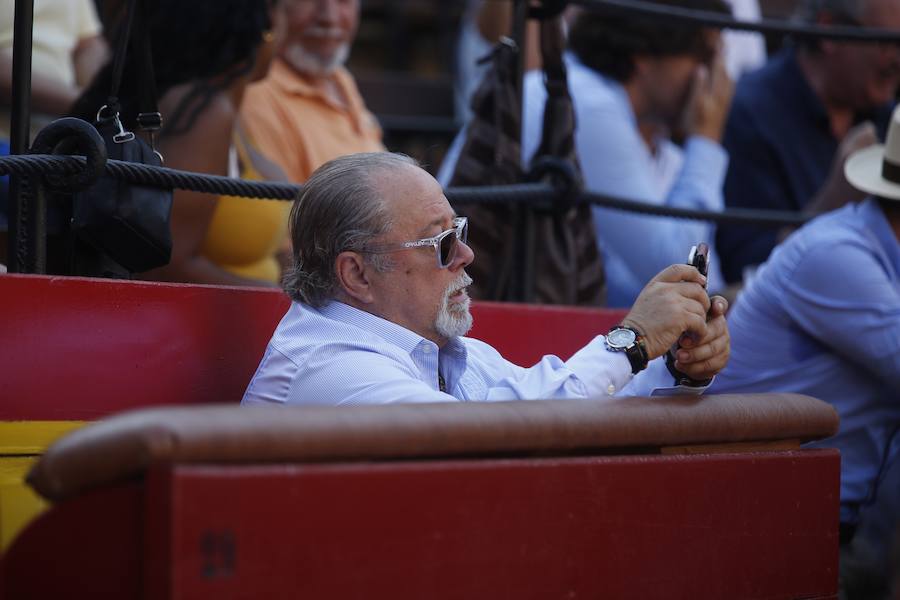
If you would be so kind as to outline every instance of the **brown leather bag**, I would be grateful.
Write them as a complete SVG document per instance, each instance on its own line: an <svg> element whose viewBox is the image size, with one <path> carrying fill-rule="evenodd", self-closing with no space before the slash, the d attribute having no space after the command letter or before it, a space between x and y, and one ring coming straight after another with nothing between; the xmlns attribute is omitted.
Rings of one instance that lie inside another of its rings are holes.
<svg viewBox="0 0 900 600"><path fill-rule="evenodd" d="M567 198L559 197L545 207L511 203L499 204L456 203L454 209L470 218L469 244L478 256L469 269L476 284L469 291L474 299L576 305L602 305L605 297L605 278L589 205L571 206ZM497 185L519 183L527 179L521 164L521 102L516 90L518 49L507 40L496 45L490 58L492 64L472 99L473 119L468 125L466 139L449 186ZM564 37L561 18L542 21L541 46L548 96L545 108L542 139L533 162L546 166L551 156L577 178L580 188L580 170L574 144L575 119L562 56ZM558 170L540 169L546 172L544 179L558 177Z"/></svg>

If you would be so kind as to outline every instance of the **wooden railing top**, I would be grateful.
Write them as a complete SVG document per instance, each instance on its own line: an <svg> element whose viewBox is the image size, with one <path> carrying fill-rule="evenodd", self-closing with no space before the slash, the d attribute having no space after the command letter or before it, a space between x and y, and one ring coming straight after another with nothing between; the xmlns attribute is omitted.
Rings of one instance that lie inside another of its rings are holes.
<svg viewBox="0 0 900 600"><path fill-rule="evenodd" d="M245 407L221 405L151 408L122 413L77 430L52 445L29 474L28 482L43 496L57 501L94 487L141 475L151 465L165 463L251 464L501 456L552 456L615 450L787 440L808 441L834 435L839 420L831 405L797 394L748 394L688 397L621 398L593 401L534 401L482 403L413 404L351 407Z"/></svg>

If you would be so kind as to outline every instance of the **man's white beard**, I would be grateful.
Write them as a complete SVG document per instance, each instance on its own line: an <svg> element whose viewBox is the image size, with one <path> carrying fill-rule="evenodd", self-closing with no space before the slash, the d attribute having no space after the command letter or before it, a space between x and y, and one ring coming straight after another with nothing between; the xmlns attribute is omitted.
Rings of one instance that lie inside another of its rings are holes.
<svg viewBox="0 0 900 600"><path fill-rule="evenodd" d="M308 51L300 43L293 43L282 50L282 58L300 73L312 76L326 76L331 74L346 62L350 51L350 43L342 44L331 56L322 56Z"/></svg>
<svg viewBox="0 0 900 600"><path fill-rule="evenodd" d="M463 273L458 279L449 285L445 293L435 321L435 329L442 336L448 339L464 335L472 328L473 319L469 311L470 300L467 296L463 302L450 304L449 298L459 290L468 286L473 282L467 274Z"/></svg>

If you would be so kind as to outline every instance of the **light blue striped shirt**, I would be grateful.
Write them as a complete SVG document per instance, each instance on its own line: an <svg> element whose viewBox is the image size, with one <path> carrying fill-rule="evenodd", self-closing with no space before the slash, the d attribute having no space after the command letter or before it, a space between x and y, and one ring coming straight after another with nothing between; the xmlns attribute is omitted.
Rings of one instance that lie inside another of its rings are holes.
<svg viewBox="0 0 900 600"><path fill-rule="evenodd" d="M665 395L702 392L703 388L671 387L672 379L661 360L652 361L648 369L633 377L625 354L607 351L604 337L599 335L565 362L556 356L546 356L529 369L508 362L490 345L472 338L454 338L442 348L401 326L333 300L320 310L294 301L276 329L259 366L245 393L242 404L273 403L337 405L425 402L595 398L616 395ZM444 376L447 393L439 391L438 372Z"/></svg>

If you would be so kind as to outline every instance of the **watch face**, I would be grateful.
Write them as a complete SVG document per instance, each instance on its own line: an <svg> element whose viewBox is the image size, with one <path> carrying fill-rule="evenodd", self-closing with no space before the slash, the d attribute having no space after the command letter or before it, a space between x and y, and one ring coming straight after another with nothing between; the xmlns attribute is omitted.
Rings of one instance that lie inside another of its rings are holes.
<svg viewBox="0 0 900 600"><path fill-rule="evenodd" d="M627 348L635 342L636 336L634 332L628 329L618 328L608 333L607 337L607 341L609 345L615 348Z"/></svg>

